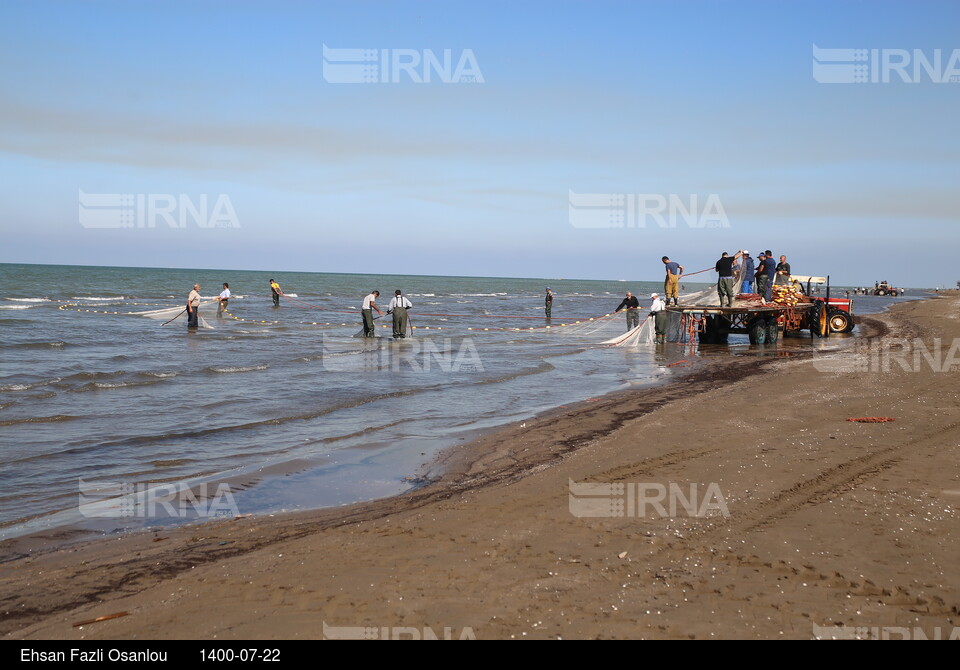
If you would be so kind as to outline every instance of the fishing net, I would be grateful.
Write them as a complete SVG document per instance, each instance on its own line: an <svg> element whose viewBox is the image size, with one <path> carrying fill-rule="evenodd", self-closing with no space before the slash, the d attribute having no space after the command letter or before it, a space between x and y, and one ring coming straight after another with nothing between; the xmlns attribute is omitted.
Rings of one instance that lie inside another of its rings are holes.
<svg viewBox="0 0 960 670"><path fill-rule="evenodd" d="M128 313L130 314L144 317L152 319L167 321L178 317L179 313L185 311L184 305L180 305L175 307ZM212 315L216 313L218 305L218 301L213 301L202 302L198 308L201 318L204 313Z"/></svg>
<svg viewBox="0 0 960 670"><path fill-rule="evenodd" d="M604 340L600 344L622 347L634 347L649 346L655 344L655 317L651 313L641 323L624 334ZM685 293L680 296L680 302L682 306L692 306L715 307L720 306L720 299L716 283L708 288L695 292ZM684 342L689 337L685 329L683 316L679 313L670 311L665 313L664 334L664 339L669 342ZM742 271L735 271L733 291L734 296L739 295L743 281Z"/></svg>
<svg viewBox="0 0 960 670"><path fill-rule="evenodd" d="M380 316L373 317L375 331L382 325L388 326L384 330L388 332L387 337L392 337L393 333L392 328L392 316L389 316L389 313L385 313L382 317ZM412 338L414 335L413 323L408 312L405 333L406 331L406 338ZM360 328L352 337L359 338L364 337L364 328L362 324ZM385 323L381 324L376 323L382 319L384 319ZM381 337L378 335L374 335L374 337Z"/></svg>

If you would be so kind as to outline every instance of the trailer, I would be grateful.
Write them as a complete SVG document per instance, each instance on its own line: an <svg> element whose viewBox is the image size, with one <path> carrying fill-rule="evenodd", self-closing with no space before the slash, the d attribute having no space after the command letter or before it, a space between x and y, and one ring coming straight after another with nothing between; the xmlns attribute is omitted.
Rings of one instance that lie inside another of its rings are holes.
<svg viewBox="0 0 960 670"><path fill-rule="evenodd" d="M801 334L804 330L817 337L827 337L831 329L828 317L828 309L824 300L814 298L790 306L773 304L760 305L746 304L730 307L683 305L667 307L667 311L679 315L681 335L691 343L696 338L703 344L725 344L730 333L748 335L750 343L759 345L777 342L782 334Z"/></svg>

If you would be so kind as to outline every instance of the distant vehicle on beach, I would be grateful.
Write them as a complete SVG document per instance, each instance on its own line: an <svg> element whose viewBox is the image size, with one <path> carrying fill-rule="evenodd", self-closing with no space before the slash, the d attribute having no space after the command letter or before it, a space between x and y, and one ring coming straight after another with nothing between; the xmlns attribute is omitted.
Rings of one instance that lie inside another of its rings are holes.
<svg viewBox="0 0 960 670"><path fill-rule="evenodd" d="M876 296L887 296L896 297L902 293L902 290L889 285L887 281L883 281L876 284L872 294Z"/></svg>

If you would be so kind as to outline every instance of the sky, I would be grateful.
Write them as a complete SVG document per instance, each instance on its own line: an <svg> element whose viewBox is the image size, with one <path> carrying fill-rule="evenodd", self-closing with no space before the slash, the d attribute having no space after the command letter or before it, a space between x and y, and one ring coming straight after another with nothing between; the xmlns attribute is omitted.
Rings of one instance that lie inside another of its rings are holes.
<svg viewBox="0 0 960 670"><path fill-rule="evenodd" d="M690 271L712 267L722 251L786 254L795 274L828 275L839 285L954 286L957 280L960 86L960 4L953 2L516 1L270 2L65 2L0 0L0 262L334 272L645 280L661 279L665 254ZM856 63L867 68L866 82L835 81L816 67L825 62L846 77ZM867 49L867 61L856 61L846 52L817 53L815 49Z"/></svg>

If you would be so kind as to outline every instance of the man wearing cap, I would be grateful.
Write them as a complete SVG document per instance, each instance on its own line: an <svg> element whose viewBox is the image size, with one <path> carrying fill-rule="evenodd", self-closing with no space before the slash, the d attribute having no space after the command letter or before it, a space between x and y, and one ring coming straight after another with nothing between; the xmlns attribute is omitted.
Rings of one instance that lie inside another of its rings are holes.
<svg viewBox="0 0 960 670"><path fill-rule="evenodd" d="M626 322L628 331L639 325L639 300L628 291L625 298L615 310L616 313L626 308Z"/></svg>
<svg viewBox="0 0 960 670"><path fill-rule="evenodd" d="M739 276L742 278L741 293L753 293L753 280L755 272L755 266L754 261L748 250L743 250L741 261L733 266L739 272Z"/></svg>
<svg viewBox="0 0 960 670"><path fill-rule="evenodd" d="M683 266L676 262L670 260L667 256L663 256L661 261L665 264L666 273L664 287L667 304L672 297L675 304L679 304L678 294L679 280L682 275L684 270Z"/></svg>
<svg viewBox="0 0 960 670"><path fill-rule="evenodd" d="M412 304L407 298L403 296L399 289L395 291L395 296L391 301L388 307L388 313L392 313L393 317L393 339L401 339L405 338L407 327L407 310L412 308Z"/></svg>
<svg viewBox="0 0 960 670"><path fill-rule="evenodd" d="M552 304L554 297L550 288L551 287L546 287L545 304L545 316L547 319L551 318Z"/></svg>
<svg viewBox="0 0 960 670"><path fill-rule="evenodd" d="M767 255L762 251L758 256L758 263L755 275L756 283L756 293L760 295L762 303L765 299L767 290L768 276L766 268Z"/></svg>
<svg viewBox="0 0 960 670"><path fill-rule="evenodd" d="M383 313L375 303L375 299L381 294L378 290L374 290L363 299L362 307L363 327L363 336L369 338L375 337L375 327L372 315L372 310L376 310L381 317Z"/></svg>
<svg viewBox="0 0 960 670"><path fill-rule="evenodd" d="M662 299L661 300L656 292L650 296L653 301L650 307L650 313L654 318L655 334L656 344L665 344L665 333L667 312L666 311L666 305Z"/></svg>

